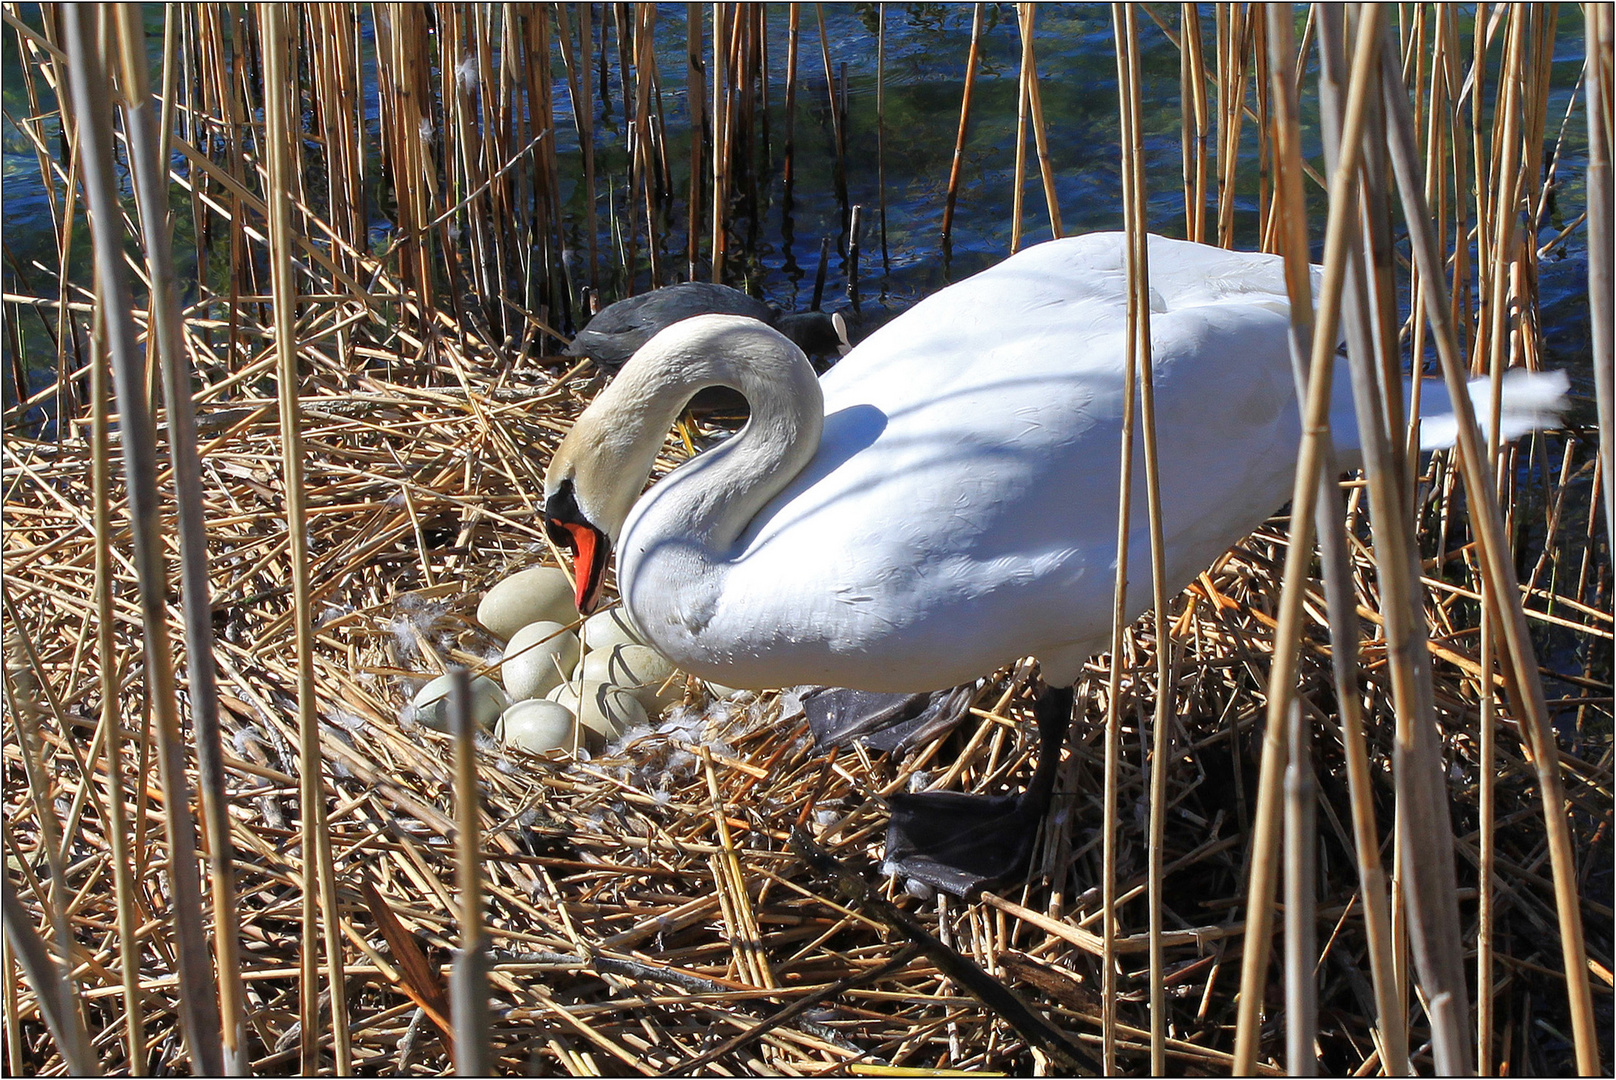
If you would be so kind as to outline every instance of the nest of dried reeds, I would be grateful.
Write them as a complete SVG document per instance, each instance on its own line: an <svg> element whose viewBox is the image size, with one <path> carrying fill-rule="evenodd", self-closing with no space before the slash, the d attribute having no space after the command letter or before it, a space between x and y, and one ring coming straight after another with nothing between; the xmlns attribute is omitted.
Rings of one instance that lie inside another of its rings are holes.
<svg viewBox="0 0 1616 1080"><path fill-rule="evenodd" d="M714 703L692 682L685 707L592 760L541 759L478 744L493 1066L501 1071L811 1073L943 1068L1020 1073L1072 1064L976 995L882 912L892 904L1045 1017L1093 1060L1100 1033L1100 785L1108 661L1099 660L1079 688L1090 722L1076 725L1058 799L1027 885L969 903L909 896L880 874L887 794L920 783L972 791L1014 791L1031 771L1026 665L985 680L961 729L897 756L815 750L795 694L775 692ZM424 390L366 373L306 399L321 781L338 890L352 1065L365 1072L440 1072L449 1066L443 967L459 943L451 739L398 719L412 687L447 663L484 667L496 645L469 616L481 591L504 573L545 557L533 500L535 473L588 388L549 374L529 389L464 393ZM54 688L34 699L35 740L8 729L5 750L8 862L36 913L50 891L42 834L23 761L33 756L66 820L67 908L89 1028L110 1063L129 1009L140 1012L151 1069L185 1068L166 921L168 886L155 787L129 776L150 751L136 740L114 776L95 732L99 656L89 649L94 535L82 491L91 465L80 445L11 442L5 451L7 619L31 651L8 684L20 693L35 670ZM274 1072L298 1067L301 880L295 660L274 412L249 398L201 412L204 433L221 433L205 456L213 552L224 578L214 608L252 1069ZM1242 927L1246 852L1284 522L1277 521L1225 557L1171 606L1177 656L1164 885L1172 1068L1190 1073L1227 1070ZM1507 884L1498 900L1496 944L1503 970L1504 1060L1532 1070L1564 1056L1543 1033L1564 1031L1553 949L1554 909L1528 764L1504 746L1495 860ZM1333 1071L1373 1066L1374 1052L1343 758L1326 710L1314 747L1320 798L1321 1060ZM1145 732L1153 705L1154 624L1132 627L1122 657L1116 1036L1124 1062L1145 1051ZM1473 640L1463 630L1436 642L1437 696L1455 777L1475 776ZM133 819L138 941L117 940L106 803L126 798ZM1569 797L1588 823L1609 817L1609 726L1584 728L1586 755L1567 754ZM11 982L7 1004L13 1066L47 1074L63 1067L27 987ZM1586 833L1584 903L1594 954L1609 956L1609 873L1604 830ZM869 885L876 898L860 898L790 847L797 827ZM1382 823L1391 820L1391 737L1377 718L1370 747ZM1363 653L1367 716L1391 715L1373 628ZM1322 630L1306 649L1304 696L1327 701L1331 685ZM1452 791L1460 855L1474 862L1473 791L1461 782ZM1594 642L1609 640L1609 617L1562 605L1550 616ZM143 714L132 662L113 673L123 717ZM144 629L120 598L113 631L131 662ZM139 951L139 999L126 1002L114 969L127 948ZM1360 550L1355 587L1373 611L1376 582ZM1450 619L1454 587L1433 596L1432 620ZM453 356L452 367L471 372L480 358Z"/></svg>
<svg viewBox="0 0 1616 1080"><path fill-rule="evenodd" d="M1160 988L1160 1069L1200 1074L1238 1067L1236 1002L1248 914L1256 796L1291 522L1278 518L1232 551L1088 670L1057 794L1026 884L966 901L912 895L880 873L888 794L913 786L1011 792L1030 774L1029 663L985 676L959 729L894 755L815 748L791 688L716 703L693 681L682 706L593 759L523 756L477 741L474 792L458 775L454 741L403 718L413 687L448 666L487 667L497 646L470 618L479 593L503 574L551 557L536 514L542 464L591 391L586 371L528 365L571 302L553 108L552 29L573 97L611 51L592 5L341 9L174 7L164 55L187 73L165 97L180 134L159 156L137 11L119 6L98 29L86 12L45 4L36 23L9 9L35 114L14 125L35 144L55 220L72 223L79 190L50 145L104 150L77 181L111 212L126 174L142 196L141 245L151 280L174 280L158 212L171 181L190 196L204 298L162 330L117 277L126 238L117 212L96 213L97 303L74 282L65 226L54 298L7 294L8 312L41 316L57 355L57 380L6 415L19 431L48 403L58 431L4 443L5 785L5 1055L12 1073L199 1071L242 1024L238 1066L256 1072L445 1072L456 1059L499 1072L906 1075L910 1071L1057 1072L1150 1065L1151 996ZM1519 590L1548 691L1564 805L1542 806L1541 771L1483 638L1482 613L1510 606L1484 592L1453 459L1438 454L1420 480L1421 592L1466 948L1477 943L1483 1067L1561 1074L1609 1044L1612 987L1610 554L1595 525L1597 438L1580 431L1527 441L1498 469L1517 543ZM1297 682L1318 811L1312 913L1317 1001L1292 1001L1271 974L1253 1061L1367 1073L1393 1069L1383 1031L1406 1032L1415 1067L1441 1064L1409 955L1393 682L1409 658L1388 647L1382 586L1356 480L1347 484L1347 575L1366 639L1357 653L1365 740L1344 734L1323 595L1303 585ZM1497 359L1536 362L1535 246L1513 253L1514 184L1538 185L1542 147L1553 11L1522 4L1487 22L1508 41L1496 79L1480 45L1468 76L1453 11L1414 9L1403 71L1431 72L1429 184L1471 162L1470 132L1441 129L1471 86L1503 84L1530 107L1499 107L1492 170L1475 178L1478 241L1500 237L1476 281L1455 284L1453 318ZM1184 62L1187 233L1232 242L1248 88L1264 138L1290 102L1259 75L1297 50L1261 8L1217 7L1215 74L1196 5L1185 5L1173 40ZM688 21L693 127L712 92L711 141L691 140L685 264L721 270L760 87L768 88L765 11L714 6L710 67L701 67L702 15ZM659 221L671 192L653 42L658 5L609 5L623 95L637 120L626 198ZM198 663L144 645L189 638L161 571L174 552L201 561L218 684L219 769L198 755L214 742ZM111 458L138 440L163 491L194 460L207 543L191 549L171 501L140 517ZM357 98L372 56L397 244L373 256ZM197 396L197 453L168 455L176 417L150 435L130 410L156 393L162 362ZM1021 5L1022 87L1052 226L1061 232L1032 46L1033 5ZM590 283L597 269L595 125L580 121ZM1266 243L1300 222L1300 199L1256 182ZM1595 93L1608 131L1609 16L1589 4ZM1116 12L1124 99L1138 105L1137 10ZM1372 974L1367 894L1390 910L1390 972ZM1366 820L1394 882L1365 892L1355 827ZM1294 114L1260 153L1294 181ZM1587 979L1565 977L1565 927L1585 929ZM449 999L460 982L492 1005L480 1027ZM801 13L789 11L787 161ZM974 28L958 137L963 151L981 18ZM636 273L639 215L628 213L623 276ZM102 341L124 378L115 405L99 359ZM843 203L846 119L831 91ZM1154 780L1164 790L1161 846L1150 844ZM1314 1046L1285 1049L1282 1035L1316 1019ZM1132 228L1142 219L1142 165L1129 174ZM137 330L159 356L131 378ZM102 126L118 111L125 175ZM461 260L443 287L433 240ZM1340 13L1321 8L1308 25L1339 36ZM75 77L79 105L44 120ZM1396 1008L1377 1031L1378 993L1390 986ZM1159 711L1169 740L1159 755L1147 737ZM1463 269L1470 248L1462 216L1452 258ZM1568 816L1571 857L1546 834ZM819 46L828 85L833 64L821 12ZM1368 786L1348 780L1361 743ZM1164 925L1149 930L1154 885Z"/></svg>

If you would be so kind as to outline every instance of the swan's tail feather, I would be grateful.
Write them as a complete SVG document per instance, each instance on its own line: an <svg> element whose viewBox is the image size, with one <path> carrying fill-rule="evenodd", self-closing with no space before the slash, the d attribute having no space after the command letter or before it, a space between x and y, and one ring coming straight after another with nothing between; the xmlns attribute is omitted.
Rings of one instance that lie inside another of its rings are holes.
<svg viewBox="0 0 1616 1080"><path fill-rule="evenodd" d="M1517 368L1506 372L1501 379L1500 437L1502 441L1512 440L1535 430L1556 426L1569 405L1568 396L1569 380L1565 371L1531 372ZM1455 445L1458 437L1458 421L1444 384L1438 380L1425 380L1422 389L1420 442L1421 450L1432 450ZM1490 425L1492 387L1489 379L1481 378L1469 382L1468 389L1475 417L1484 433Z"/></svg>

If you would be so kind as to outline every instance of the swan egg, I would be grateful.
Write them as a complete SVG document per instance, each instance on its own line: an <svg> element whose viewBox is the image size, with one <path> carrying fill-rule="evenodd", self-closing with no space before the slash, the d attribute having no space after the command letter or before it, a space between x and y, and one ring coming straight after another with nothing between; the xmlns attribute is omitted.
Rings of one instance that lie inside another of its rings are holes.
<svg viewBox="0 0 1616 1080"><path fill-rule="evenodd" d="M541 754L554 749L571 750L575 720L573 713L564 704L546 699L531 699L516 702L504 711L495 727L495 735L503 744L536 754Z"/></svg>
<svg viewBox="0 0 1616 1080"><path fill-rule="evenodd" d="M541 566L521 571L497 583L484 596L477 607L476 620L497 636L508 641L516 631L529 623L546 620L566 625L577 620L573 587L564 571L557 567Z"/></svg>
<svg viewBox="0 0 1616 1080"><path fill-rule="evenodd" d="M579 653L578 636L558 622L542 620L522 626L509 639L501 669L505 687L511 699L517 702L541 697L564 680L577 664Z"/></svg>
<svg viewBox="0 0 1616 1080"><path fill-rule="evenodd" d="M580 704L576 683L562 683L549 693L548 698L571 709L577 717L589 746L593 750L618 737L630 727L648 723L646 710L632 694L620 687L607 683L586 683L584 699Z"/></svg>
<svg viewBox="0 0 1616 1080"><path fill-rule="evenodd" d="M418 691L412 701L415 718L420 724L443 732L450 732L450 710L449 699L451 678L448 674L435 677ZM491 727L510 702L504 690L493 679L479 674L470 680L473 721L483 728Z"/></svg>
<svg viewBox="0 0 1616 1080"><path fill-rule="evenodd" d="M620 605L598 613L585 620L582 629L582 639L585 647L592 652L604 652L618 645L629 644L640 645L644 642L629 620L626 610Z"/></svg>
<svg viewBox="0 0 1616 1080"><path fill-rule="evenodd" d="M596 682L615 684L638 700L647 713L657 712L683 699L684 689L683 679L672 679L676 672L675 666L653 648L637 644L620 644L608 650L592 652L585 657L582 667L582 676L586 684Z"/></svg>

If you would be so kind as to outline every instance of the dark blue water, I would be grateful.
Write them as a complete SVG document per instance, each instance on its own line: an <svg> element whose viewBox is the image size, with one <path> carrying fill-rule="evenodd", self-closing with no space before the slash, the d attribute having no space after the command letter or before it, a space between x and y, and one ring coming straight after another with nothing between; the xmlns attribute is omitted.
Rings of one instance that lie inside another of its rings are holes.
<svg viewBox="0 0 1616 1080"><path fill-rule="evenodd" d="M863 206L858 271L866 307L900 309L946 284L1000 260L1010 252L1020 40L1013 5L989 5L951 245L944 250L941 226L971 26L970 4L885 5L884 114L878 118L878 5L823 5L832 72L846 87L846 201ZM731 280L789 310L809 307L822 238L831 237L825 307L845 307L849 277L847 215L837 192L832 112L814 4L801 6L798 103L795 119L795 181L788 202L780 182L784 164L787 10L779 4L769 12L770 102L767 154L758 154L758 206L737 216L728 269ZM1117 81L1110 8L1104 5L1039 4L1034 44L1064 232L1121 227ZM7 291L49 291L49 276L32 264L56 265L55 238L33 149L10 120L28 113L14 35L4 41L3 213ZM1178 50L1140 11L1149 219L1153 229L1184 236ZM609 220L638 211L627 178L615 34L606 50L611 76L605 99L593 63L587 80L597 145L602 295L609 299L653 284L643 250L632 275L615 266ZM685 4L661 5L656 36L673 187L662 279L682 280L690 131L685 88ZM1586 255L1580 228L1543 263L1540 281L1542 319L1551 365L1573 368L1579 386L1587 386ZM554 96L570 263L582 265L585 194L567 79L556 49ZM1558 146L1556 210L1538 225L1542 242L1582 210L1586 144L1579 102ZM1551 142L1578 86L1582 55L1582 25L1569 8L1560 21L1548 114ZM1239 246L1256 246L1258 162L1255 122L1243 124L1235 232ZM1051 236L1036 156L1028 136L1022 245ZM54 359L36 319L19 319L36 387L54 371ZM1314 114L1304 111L1305 151L1322 172ZM155 62L161 46L162 8L148 10L148 42ZM87 233L82 222L72 276L87 285ZM374 244L386 241L385 200L376 196L371 209ZM1323 235L1323 195L1309 183L1315 246ZM373 78L366 89L373 138L378 113ZM1211 60L1213 21L1209 10L1201 22ZM369 34L362 50L373 74L374 38ZM22 17L37 25L37 13L25 4ZM606 8L596 7L596 35ZM45 125L53 149L56 124ZM195 247L179 243L181 259Z"/></svg>

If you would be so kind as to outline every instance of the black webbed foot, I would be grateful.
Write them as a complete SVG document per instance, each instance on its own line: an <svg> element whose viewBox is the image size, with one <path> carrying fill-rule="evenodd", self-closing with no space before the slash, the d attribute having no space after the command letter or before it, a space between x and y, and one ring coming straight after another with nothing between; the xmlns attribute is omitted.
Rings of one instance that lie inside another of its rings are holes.
<svg viewBox="0 0 1616 1080"><path fill-rule="evenodd" d="M1016 877L1025 871L1043 809L1028 807L1025 795L969 795L955 791L892 795L889 800L892 813L887 839L887 867L943 891L962 897L999 882Z"/></svg>
<svg viewBox="0 0 1616 1080"><path fill-rule="evenodd" d="M1013 796L974 796L949 791L893 795L890 799L892 814L887 840L887 868L962 898L980 889L1018 877L1026 872L1039 826L1048 809L1072 710L1073 690L1045 688L1034 707L1040 730L1040 758L1028 790Z"/></svg>

